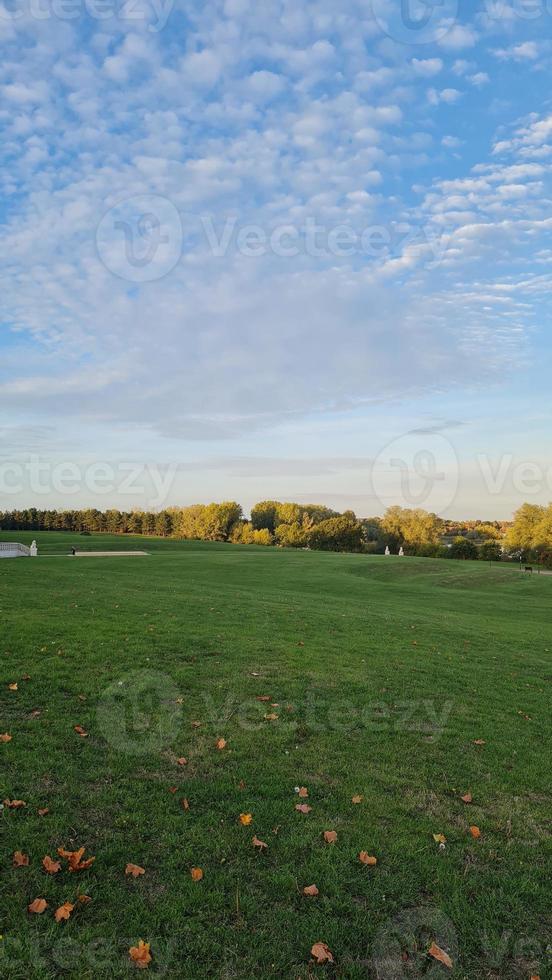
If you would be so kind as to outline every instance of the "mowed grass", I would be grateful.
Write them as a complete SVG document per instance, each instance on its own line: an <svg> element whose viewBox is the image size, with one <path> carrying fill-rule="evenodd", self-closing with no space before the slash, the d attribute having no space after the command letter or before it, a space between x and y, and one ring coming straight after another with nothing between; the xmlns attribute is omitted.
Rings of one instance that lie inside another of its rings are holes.
<svg viewBox="0 0 552 980"><path fill-rule="evenodd" d="M1 640L0 730L14 737L0 747L1 799L23 799L27 807L0 814L0 976L14 978L135 976L127 949L141 938L152 943L151 975L192 978L420 977L525 978L550 974L550 692L552 577L522 575L516 568L472 563L311 553L186 542L16 532L1 539L38 540L40 559L0 561ZM87 872L49 876L41 868L42 856L83 845L97 860ZM63 558L72 544L84 549L147 548L148 558ZM64 923L55 923L53 910L82 892L92 897ZM335 966L309 966L311 946L325 941L335 957ZM432 939L447 950L454 962L453 972L426 957ZM299 786L308 787L310 814L296 812ZM42 916L27 914L27 905L38 896L50 903ZM127 861L143 866L147 874L133 880L124 874ZM30 867L12 868L13 851L28 853ZM375 869L360 865L361 849L378 858ZM254 850L253 833L269 845L266 854ZM323 843L325 829L338 832L335 845ZM303 887L315 883L319 897L303 897ZM189 876L193 865L205 871L200 883ZM252 813L252 825L241 826L239 814ZM73 726L82 725L90 737L79 738ZM470 824L480 827L481 839L472 839ZM219 736L228 740L224 751L214 747ZM441 849L432 834L446 835ZM459 799L470 791L471 806Z"/></svg>

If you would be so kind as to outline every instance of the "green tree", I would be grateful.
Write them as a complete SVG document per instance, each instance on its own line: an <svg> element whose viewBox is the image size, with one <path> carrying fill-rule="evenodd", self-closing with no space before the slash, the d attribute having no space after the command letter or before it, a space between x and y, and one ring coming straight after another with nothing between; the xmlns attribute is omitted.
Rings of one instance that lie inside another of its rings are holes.
<svg viewBox="0 0 552 980"><path fill-rule="evenodd" d="M451 559L472 560L477 560L479 554L477 546L471 541L463 537L456 537L453 542L447 553Z"/></svg>

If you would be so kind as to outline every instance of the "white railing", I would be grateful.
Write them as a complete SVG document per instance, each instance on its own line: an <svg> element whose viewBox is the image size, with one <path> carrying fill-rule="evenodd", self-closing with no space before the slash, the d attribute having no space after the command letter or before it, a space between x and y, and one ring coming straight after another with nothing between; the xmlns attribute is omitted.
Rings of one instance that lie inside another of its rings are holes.
<svg viewBox="0 0 552 980"><path fill-rule="evenodd" d="M30 556L30 548L20 543L14 542L0 542L0 557L9 557Z"/></svg>

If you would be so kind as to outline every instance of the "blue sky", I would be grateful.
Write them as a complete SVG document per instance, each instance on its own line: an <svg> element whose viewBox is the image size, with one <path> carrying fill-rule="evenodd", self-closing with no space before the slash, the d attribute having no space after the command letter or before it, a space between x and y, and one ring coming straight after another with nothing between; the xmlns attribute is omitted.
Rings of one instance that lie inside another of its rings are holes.
<svg viewBox="0 0 552 980"><path fill-rule="evenodd" d="M552 5L544 0L486 0L480 3L373 0L268 0L140 1L131 7L115 0L13 0L0 11L0 124L2 135L0 374L0 506L147 506L237 497L246 507L266 496L326 503L367 517L404 498L397 460L416 473L427 458L439 477L438 494L418 494L420 503L451 516L507 517L525 498L542 503L552 498L550 377L551 365L550 313L552 108L550 94ZM139 479L133 496L121 493L117 478L104 493L89 483L87 468L97 462L116 469L122 461L172 472L162 502ZM70 494L45 474L39 492L28 475L29 459L53 470L69 462L81 472Z"/></svg>

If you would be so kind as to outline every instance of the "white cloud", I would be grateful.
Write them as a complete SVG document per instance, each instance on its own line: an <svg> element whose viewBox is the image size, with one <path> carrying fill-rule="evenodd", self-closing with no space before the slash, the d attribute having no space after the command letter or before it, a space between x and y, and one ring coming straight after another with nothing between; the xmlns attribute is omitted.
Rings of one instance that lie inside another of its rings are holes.
<svg viewBox="0 0 552 980"><path fill-rule="evenodd" d="M470 48L476 45L478 38L476 31L469 25L456 24L439 40L439 46L448 51L458 51L466 48Z"/></svg>
<svg viewBox="0 0 552 980"><path fill-rule="evenodd" d="M411 63L415 74L421 77L427 78L432 77L440 73L444 67L442 59L438 58L425 59L425 60L414 58Z"/></svg>

